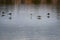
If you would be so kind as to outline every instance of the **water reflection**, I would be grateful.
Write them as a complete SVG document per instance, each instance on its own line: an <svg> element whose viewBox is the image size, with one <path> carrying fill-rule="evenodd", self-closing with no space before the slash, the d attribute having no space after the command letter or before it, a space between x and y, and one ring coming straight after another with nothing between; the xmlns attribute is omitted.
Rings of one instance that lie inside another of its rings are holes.
<svg viewBox="0 0 60 40"><path fill-rule="evenodd" d="M5 16L5 18L2 18L0 17L0 40L60 40L60 20L57 19L57 14L56 14L55 10L52 11L52 7L44 5L44 6L43 5L38 7L38 8L36 6L25 6L25 5L20 6L19 9L17 9L12 12L11 10L9 10L9 13L7 13L8 14L8 16ZM12 18L12 20L9 21L7 18L9 16L10 18L9 19L11 19L11 14L13 18ZM50 18L48 19L47 16L50 16ZM41 19L41 20L37 20L37 18ZM14 13L14 15L12 15ZM19 11L16 10L19 10ZM32 17L30 18L30 17ZM32 20L31 19L32 18ZM16 8L17 8L17 7ZM16 12L17 11L17 12ZM18 12L18 13L17 13ZM31 14L31 15L30 14ZM42 18L42 19L41 18Z"/></svg>

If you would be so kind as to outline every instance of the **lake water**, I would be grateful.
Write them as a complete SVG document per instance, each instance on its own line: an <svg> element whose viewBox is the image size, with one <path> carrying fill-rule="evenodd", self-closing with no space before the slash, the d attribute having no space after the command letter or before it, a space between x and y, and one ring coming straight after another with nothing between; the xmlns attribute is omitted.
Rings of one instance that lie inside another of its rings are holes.
<svg viewBox="0 0 60 40"><path fill-rule="evenodd" d="M13 11L11 11L12 10L8 8L9 11L7 12L6 12L5 16L2 17L2 15L1 17L2 13L0 13L0 40L60 40L60 18L59 20L60 16L57 15L56 8L53 6L48 5L50 6L47 5L43 5L37 6L39 7L32 5L34 6L30 6L22 5L18 7L17 6L13 7ZM11 16L7 14L12 13L12 15ZM39 20L38 17L38 16L41 16ZM50 13L50 15L48 15L46 14ZM2 11L5 11L3 8ZM50 17L48 19L47 15L48 16ZM12 19L9 19L10 16Z"/></svg>

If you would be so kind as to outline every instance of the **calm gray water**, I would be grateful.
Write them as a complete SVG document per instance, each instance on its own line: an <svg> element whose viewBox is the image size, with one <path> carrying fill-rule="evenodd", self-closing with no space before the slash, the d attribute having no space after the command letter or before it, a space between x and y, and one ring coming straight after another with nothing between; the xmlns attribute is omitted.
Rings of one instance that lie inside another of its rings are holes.
<svg viewBox="0 0 60 40"><path fill-rule="evenodd" d="M15 7L13 9L13 11L10 10L12 9L7 9L10 11L6 12L6 13L4 17L1 16L3 14L0 13L0 40L60 40L60 18L59 20L60 16L57 15L56 10L56 9L51 6L49 6L43 5L45 6L42 5L38 7L30 6L24 6L22 5L18 7L19 8ZM9 13L12 12L12 17L11 15L12 19L9 19L10 15L7 14ZM49 17L50 15L50 18L47 18L48 15L46 14L49 13L50 13ZM37 19L38 17L36 16L41 16L41 19ZM31 13L32 15L33 16L30 15ZM3 9L2 11L4 11Z"/></svg>

